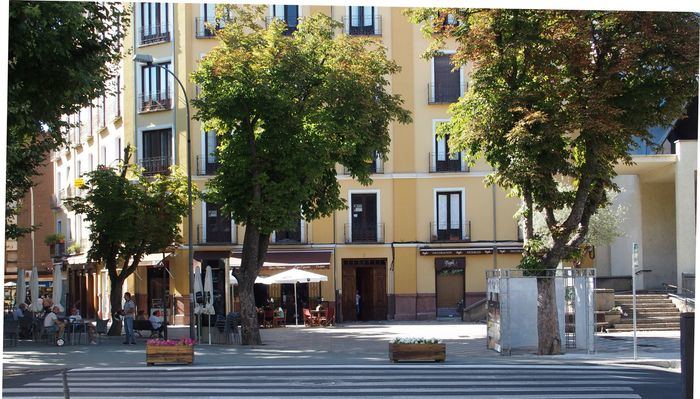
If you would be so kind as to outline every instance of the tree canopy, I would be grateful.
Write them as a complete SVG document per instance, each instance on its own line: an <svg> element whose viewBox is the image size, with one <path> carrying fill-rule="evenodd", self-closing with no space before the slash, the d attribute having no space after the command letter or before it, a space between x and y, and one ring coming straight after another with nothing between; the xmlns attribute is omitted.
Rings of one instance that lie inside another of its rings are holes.
<svg viewBox="0 0 700 399"><path fill-rule="evenodd" d="M135 271L143 257L147 254L170 251L181 240L180 231L181 220L188 212L187 194L188 190L186 176L177 168L172 168L169 174L162 175L144 176L138 166L128 164L132 149L128 145L125 149L125 163L118 168L102 166L95 170L86 174L85 195L68 199L66 203L78 213L85 215L85 219L90 225L90 235L91 247L88 253L89 260L103 264L108 272L111 285L110 299L112 315L121 309L122 283Z"/></svg>
<svg viewBox="0 0 700 399"><path fill-rule="evenodd" d="M125 35L120 27L128 25L128 14L120 3L96 2L73 2L25 1L11 0L9 6L7 157L6 199L6 235L11 238L17 238L28 231L29 226L18 226L10 221L12 217L18 214L22 198L32 185L32 178L38 174L38 167L45 162L50 151L58 148L66 142L62 132L67 125L61 118L65 115L69 115L90 104L93 99L105 93L105 83L117 72L113 67L121 58L121 41Z"/></svg>
<svg viewBox="0 0 700 399"><path fill-rule="evenodd" d="M682 115L685 103L697 92L698 54L698 17L690 13L659 13L639 12L453 9L412 9L410 16L432 40L426 55L436 54L448 38L456 40L457 50L452 62L457 66L472 62L474 67L467 93L449 109L452 120L442 126L441 133L450 132L450 149L484 157L495 169L489 181L513 190L525 203L525 255L521 265L539 276L543 270L556 268L560 261L578 250L587 234L591 217L609 201L605 191L618 189L613 181L616 164L632 162L628 152L638 138L648 140L647 129L655 125L667 125ZM556 318L556 308L552 308L553 286L538 283L542 297L537 319ZM540 353L559 352L557 324L553 322L549 331L540 327ZM533 210L543 211L552 241L547 246L533 233ZM560 189L560 181L568 182L571 189ZM455 23L446 23L450 14Z"/></svg>
<svg viewBox="0 0 700 399"><path fill-rule="evenodd" d="M376 41L339 34L342 25L321 14L304 17L292 34L286 34L285 22L275 19L265 26L263 6L227 6L219 15L230 15L230 20L216 34L221 43L201 60L193 79L200 89L200 97L193 101L197 109L196 117L205 122L205 127L216 131L218 142L216 154L220 165L215 176L208 184L210 201L219 203L239 223L246 224L241 271L237 271L243 308L243 342L250 344L260 342L253 306L252 283L260 270L271 231L290 228L302 218L311 220L326 216L346 206L336 177L335 164L343 164L363 185L370 182L370 162L376 153L387 154L390 142L389 127L390 121L409 122L411 114L401 107L401 98L388 92L389 76L399 71L398 65L387 58L387 50Z"/></svg>

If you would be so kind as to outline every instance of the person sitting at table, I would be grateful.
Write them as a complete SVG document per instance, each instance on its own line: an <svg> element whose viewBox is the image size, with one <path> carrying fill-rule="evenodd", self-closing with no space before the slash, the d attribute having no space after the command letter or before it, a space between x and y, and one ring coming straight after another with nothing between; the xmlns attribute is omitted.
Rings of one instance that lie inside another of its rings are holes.
<svg viewBox="0 0 700 399"><path fill-rule="evenodd" d="M82 318L77 308L71 309L71 314L68 319L71 326L71 332L80 325L83 325L86 330L91 345L96 345L97 343L95 339L96 331L95 326L88 322L83 322Z"/></svg>
<svg viewBox="0 0 700 399"><path fill-rule="evenodd" d="M162 323L160 316L161 315L159 310L154 310L148 320L150 321L152 328L151 327L152 333L153 333L157 332L159 338L163 338L163 331L165 326Z"/></svg>
<svg viewBox="0 0 700 399"><path fill-rule="evenodd" d="M62 338L66 323L58 319L57 315L60 311L60 308L58 306L54 306L46 315L44 319L44 328L47 332L55 334L55 340Z"/></svg>
<svg viewBox="0 0 700 399"><path fill-rule="evenodd" d="M27 310L27 307L26 303L20 303L13 312L12 315L14 320L18 320L24 317Z"/></svg>

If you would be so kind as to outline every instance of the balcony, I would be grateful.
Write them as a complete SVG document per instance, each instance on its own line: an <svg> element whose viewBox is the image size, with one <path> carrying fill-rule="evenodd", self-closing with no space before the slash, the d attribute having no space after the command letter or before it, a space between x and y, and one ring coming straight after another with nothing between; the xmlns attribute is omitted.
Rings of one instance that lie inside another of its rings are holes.
<svg viewBox="0 0 700 399"><path fill-rule="evenodd" d="M138 96L137 104L139 113L143 113L167 110L171 109L172 105L172 94L169 92L157 92L150 94L142 94Z"/></svg>
<svg viewBox="0 0 700 399"><path fill-rule="evenodd" d="M196 38L200 39L205 38L211 38L215 37L216 31L221 29L225 26L225 22L221 20L217 20L213 18L207 19L200 17L195 17L195 34Z"/></svg>
<svg viewBox="0 0 700 399"><path fill-rule="evenodd" d="M165 174L169 174L170 172L171 158L167 156L162 156L156 157L143 158L139 160L139 164L144 170L144 175Z"/></svg>
<svg viewBox="0 0 700 399"><path fill-rule="evenodd" d="M205 238L204 231L205 225L200 224L196 226L196 241L198 245L228 245L237 243L236 231L235 229L226 231L212 232L213 231L208 231ZM233 238L232 235L232 230L233 232Z"/></svg>
<svg viewBox="0 0 700 399"><path fill-rule="evenodd" d="M289 26L288 23L285 19L279 17L273 16L268 16L266 17L265 18L265 26L267 27L276 19L281 21L288 25L284 31L283 30L282 34L288 36L290 35L297 30L297 26ZM302 19L298 17L297 22L301 20Z"/></svg>
<svg viewBox="0 0 700 399"><path fill-rule="evenodd" d="M447 104L456 102L465 92L467 88L466 84L448 82L446 83L432 83L428 84L428 104Z"/></svg>
<svg viewBox="0 0 700 399"><path fill-rule="evenodd" d="M308 244L308 223L302 222L304 225L304 229L300 229L300 231L275 231L274 239L271 244L283 245L288 244Z"/></svg>
<svg viewBox="0 0 700 399"><path fill-rule="evenodd" d="M372 23L368 24L365 18L361 16L356 16L350 17L346 16L342 18L342 20L344 27L344 33L348 35L380 36L382 35L382 20L380 15L375 15L372 19Z"/></svg>
<svg viewBox="0 0 700 399"><path fill-rule="evenodd" d="M467 223L449 224L446 222L430 222L430 242L440 243L441 242L466 242L471 241L471 223L469 220Z"/></svg>
<svg viewBox="0 0 700 399"><path fill-rule="evenodd" d="M370 163L370 170L372 174L383 174L384 172L384 164L383 160L379 157L377 157L374 161ZM350 170L344 166L343 166L342 170L342 174L345 175L350 175Z"/></svg>
<svg viewBox="0 0 700 399"><path fill-rule="evenodd" d="M195 161L195 172L197 176L208 176L215 175L217 170L219 166L219 162L213 163L206 162L208 157L202 157L201 155L197 155Z"/></svg>
<svg viewBox="0 0 700 399"><path fill-rule="evenodd" d="M154 25L150 26L147 26L140 28L137 35L138 41L137 46L143 46L166 42L170 42L170 29L169 25Z"/></svg>
<svg viewBox="0 0 700 399"><path fill-rule="evenodd" d="M61 195L59 192L59 195L51 195L50 198L50 207L55 210L60 209L62 201L61 200Z"/></svg>
<svg viewBox="0 0 700 399"><path fill-rule="evenodd" d="M457 172L469 172L469 167L462 159L461 155L454 159L448 154L439 152L437 153L431 152L429 155L429 172L432 173Z"/></svg>
<svg viewBox="0 0 700 399"><path fill-rule="evenodd" d="M385 237L385 223L378 223L374 225L367 226L363 225L357 225L353 227L352 224L346 223L344 227L344 236L346 244L361 244L384 243Z"/></svg>

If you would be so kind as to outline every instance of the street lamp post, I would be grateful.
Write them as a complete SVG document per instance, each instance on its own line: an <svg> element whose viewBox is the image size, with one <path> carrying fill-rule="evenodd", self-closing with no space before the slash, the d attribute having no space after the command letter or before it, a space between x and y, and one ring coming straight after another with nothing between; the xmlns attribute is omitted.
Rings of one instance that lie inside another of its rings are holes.
<svg viewBox="0 0 700 399"><path fill-rule="evenodd" d="M192 223L192 184L191 161L191 143L190 120L189 100L184 86L174 73L167 68L153 63L153 56L145 54L134 54L133 61L137 63L142 63L151 66L155 66L162 69L171 75L181 88L185 99L186 109L186 120L187 156L187 174L188 196L188 263L189 285L189 318L190 322L189 331L190 338L194 340L194 321L193 310L194 306L193 285L193 243L192 238L193 234Z"/></svg>

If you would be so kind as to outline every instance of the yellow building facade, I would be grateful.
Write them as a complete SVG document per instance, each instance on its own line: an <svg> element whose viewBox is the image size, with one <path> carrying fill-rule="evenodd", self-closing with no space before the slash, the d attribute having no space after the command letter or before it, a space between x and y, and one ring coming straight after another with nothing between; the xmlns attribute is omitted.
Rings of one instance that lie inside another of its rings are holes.
<svg viewBox="0 0 700 399"><path fill-rule="evenodd" d="M295 266L328 276L328 282L299 284L300 306L314 306L320 301L336 307L338 320L425 319L459 316L459 308L483 298L486 290L485 271L492 268L512 268L519 263L522 244L515 215L520 199L508 197L501 188L485 186L484 178L492 169L481 160L470 168L463 154L450 154L445 141L435 139L436 127L448 118L447 106L466 90L469 70L450 71L449 55L457 46L448 43L443 56L427 60L421 57L429 42L403 14L403 9L380 7L312 6L269 6L269 16L285 19L291 27L298 18L321 12L343 22L345 34L373 36L389 49L388 53L403 69L390 79L392 92L402 96L414 119L410 125L390 125L391 145L387 162L375 161L372 185L363 187L338 166L337 173L348 208L322 220L301 221L297 230L274 233L262 275L270 275ZM136 146L136 159L148 173L160 173L173 164L187 168L187 126L185 102L179 87L164 71L149 65L124 62L124 121L125 143ZM125 46L135 54L150 54L156 63L170 69L184 84L189 98L196 97L196 87L189 79L200 58L217 45L213 4L136 3ZM222 215L217 206L196 200L193 209L193 232L195 266L213 267L216 309L219 314L239 309L230 269L239 264L244 228ZM183 245L173 254L150 254L127 284L141 309L167 308L173 323L189 323L189 276L187 246ZM214 134L203 131L199 121L191 120L191 155L193 182L203 192L217 165L211 152L217 142ZM293 315L291 286L279 285L256 287L256 301L260 306L271 301ZM187 219L183 223L183 243L187 243ZM158 265L162 260L167 270Z"/></svg>

